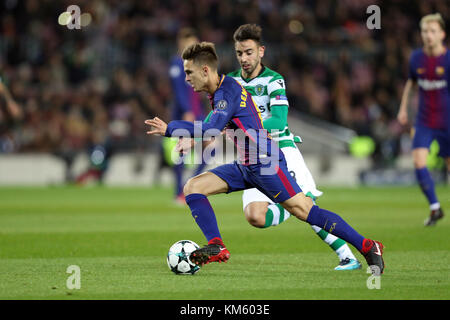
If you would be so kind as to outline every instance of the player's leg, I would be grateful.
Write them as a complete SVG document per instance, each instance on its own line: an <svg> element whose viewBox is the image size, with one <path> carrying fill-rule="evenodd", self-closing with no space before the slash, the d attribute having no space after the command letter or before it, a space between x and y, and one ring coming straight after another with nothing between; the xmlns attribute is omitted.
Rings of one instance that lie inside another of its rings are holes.
<svg viewBox="0 0 450 320"><path fill-rule="evenodd" d="M432 142L435 138L436 131L432 129L420 126L416 126L412 144L413 152L412 152L416 178L422 192L425 196L429 204L430 212L430 216L424 222L425 226L430 226L435 224L434 216L439 215L440 209L440 204L436 195L434 182L426 164L428 153L429 155L429 148Z"/></svg>
<svg viewBox="0 0 450 320"><path fill-rule="evenodd" d="M328 232L342 239L351 244L361 252L364 256L373 273L378 274L382 273L384 268L384 263L382 257L383 244L369 239L362 236L338 215L330 211L320 208L314 204L311 198L305 196L301 189L288 172L286 164L283 158L276 167L275 166L273 174L269 175L258 174L256 181L252 181L253 185L262 191L274 202L278 201L284 208L299 219L313 225L319 226Z"/></svg>
<svg viewBox="0 0 450 320"><path fill-rule="evenodd" d="M415 169L416 177L420 187L423 193L426 197L429 203L430 210L430 214L428 218L424 221L424 226L430 226L435 225L438 219L442 218L443 214L436 194L434 181L426 165L426 160L429 153L428 149L424 148L417 148L413 150L413 158Z"/></svg>
<svg viewBox="0 0 450 320"><path fill-rule="evenodd" d="M445 159L447 168L447 176L449 175L450 169L450 132L442 130L443 131L436 131L435 137L439 145L439 155ZM432 226L436 224L438 220L442 219L444 216L444 212L438 201L436 205L430 204L430 214L428 218L424 221L425 226ZM437 198L435 195L436 200L437 202ZM434 185L433 188L434 190Z"/></svg>
<svg viewBox="0 0 450 320"><path fill-rule="evenodd" d="M343 219L335 213L318 207L319 206L313 204L312 200L300 192L294 196L282 202L283 207L299 219L313 225L319 226L328 232L342 239L351 244L365 257L368 264L371 268L373 273L378 275L384 272L384 262L382 258L383 246L380 242L369 239L362 236Z"/></svg>
<svg viewBox="0 0 450 320"><path fill-rule="evenodd" d="M305 195L311 198L315 202L317 198L321 196L324 193L317 189L316 184L312 175L305 162L300 150L296 147L286 147L281 149L286 159L289 172L300 187ZM340 263L335 269L339 271L359 269L361 266L360 262L355 257L347 243L343 240L327 232L319 227L311 225L313 230L319 238L327 244L338 256ZM291 214L279 204L277 204L285 214L286 220Z"/></svg>
<svg viewBox="0 0 450 320"><path fill-rule="evenodd" d="M361 264L354 255L347 243L343 240L329 233L323 229L315 225L311 225L311 227L318 237L323 241L335 252L339 259L339 265L333 269L339 271L356 270L361 268Z"/></svg>
<svg viewBox="0 0 450 320"><path fill-rule="evenodd" d="M185 204L185 197L183 193L183 178L184 164L182 161L181 163L173 165L173 170L175 181L175 202L178 204Z"/></svg>
<svg viewBox="0 0 450 320"><path fill-rule="evenodd" d="M217 223L216 217L214 212L207 197L211 195L228 192L242 190L248 187L244 182L243 177L236 164L227 164L189 179L185 185L184 190L186 201L197 224L202 231L209 244L191 253L190 259L193 262L200 265L215 261L220 262L229 260L230 254L223 242Z"/></svg>
<svg viewBox="0 0 450 320"><path fill-rule="evenodd" d="M216 175L210 172L205 172L188 180L184 187L184 193L187 203L191 210L192 215L207 239L209 241L215 238L221 238L214 212L207 198L209 196L215 194L227 192L228 188L228 184Z"/></svg>
<svg viewBox="0 0 450 320"><path fill-rule="evenodd" d="M439 209L440 205L436 195L434 182L428 169L426 163L429 152L428 148L417 148L412 151L415 170L417 180L422 191L426 197L430 205L430 209L432 210Z"/></svg>
<svg viewBox="0 0 450 320"><path fill-rule="evenodd" d="M278 225L287 219L291 215L279 204L275 203L260 191L255 188L244 190L242 198L243 200L243 209L246 219L252 226L260 228L265 228Z"/></svg>
<svg viewBox="0 0 450 320"><path fill-rule="evenodd" d="M246 218L251 225L261 228L265 228L278 225L285 221L290 217L290 213L283 208L280 204L275 203L260 191L255 188L244 190L243 197L243 205ZM298 148L294 146L289 146L281 149L285 157L289 173L298 183L302 190L307 190L312 197L318 197L322 195L321 191L317 190L314 180Z"/></svg>

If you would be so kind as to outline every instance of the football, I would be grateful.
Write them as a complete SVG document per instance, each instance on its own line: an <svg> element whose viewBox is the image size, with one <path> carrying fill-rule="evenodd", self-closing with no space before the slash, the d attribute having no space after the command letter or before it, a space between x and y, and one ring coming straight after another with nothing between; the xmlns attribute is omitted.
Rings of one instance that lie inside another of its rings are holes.
<svg viewBox="0 0 450 320"><path fill-rule="evenodd" d="M171 246L167 255L167 263L171 271L177 274L190 274L192 275L196 273L200 270L200 266L195 264L190 261L189 256L192 252L198 249L199 247L195 242L188 240L180 240L175 243Z"/></svg>

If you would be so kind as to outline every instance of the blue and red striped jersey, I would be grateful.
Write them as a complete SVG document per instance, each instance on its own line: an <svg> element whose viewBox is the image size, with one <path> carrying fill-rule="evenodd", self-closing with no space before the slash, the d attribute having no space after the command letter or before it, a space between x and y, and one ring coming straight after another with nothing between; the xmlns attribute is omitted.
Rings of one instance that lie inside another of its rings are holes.
<svg viewBox="0 0 450 320"><path fill-rule="evenodd" d="M222 75L220 79L219 87L210 98L211 104L213 111L208 122L198 122L194 124L184 121L171 121L168 125L166 136L172 136L178 134L173 132L178 129L186 129L191 137L196 137L203 136L208 130L215 129L216 134L224 129L233 129L231 130L226 130L226 134L233 140L237 148L240 163L246 165L260 163L260 158L271 156L274 150L273 148L278 148L271 138L266 129L264 129L261 117L259 111L250 94L237 81L230 77Z"/></svg>
<svg viewBox="0 0 450 320"><path fill-rule="evenodd" d="M416 118L416 124L434 129L450 129L450 96L449 92L450 70L450 54L449 50L439 56L428 56L423 49L415 49L411 55L409 65L409 73L408 77L416 82L419 87L419 106Z"/></svg>

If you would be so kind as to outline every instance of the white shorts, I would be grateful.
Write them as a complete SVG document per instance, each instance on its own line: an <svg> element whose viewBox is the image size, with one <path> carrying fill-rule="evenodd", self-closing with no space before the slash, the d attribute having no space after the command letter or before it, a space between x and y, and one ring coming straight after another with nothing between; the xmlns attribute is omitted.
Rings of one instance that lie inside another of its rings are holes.
<svg viewBox="0 0 450 320"><path fill-rule="evenodd" d="M316 197L320 197L323 193L321 191L317 190L315 182L306 164L300 151L297 147L286 147L281 149L285 157L287 164L288 169L290 173L294 178L302 190L305 195L310 191L312 195ZM244 190L243 195L243 206L244 210L249 203L254 202L268 202L272 204L273 201L256 188Z"/></svg>

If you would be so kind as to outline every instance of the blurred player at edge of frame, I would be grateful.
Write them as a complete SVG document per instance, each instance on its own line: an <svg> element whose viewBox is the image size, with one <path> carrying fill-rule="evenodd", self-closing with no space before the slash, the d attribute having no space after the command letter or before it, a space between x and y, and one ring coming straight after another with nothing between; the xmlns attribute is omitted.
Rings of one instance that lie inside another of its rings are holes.
<svg viewBox="0 0 450 320"><path fill-rule="evenodd" d="M177 42L178 54L172 58L170 62L169 73L172 91L174 99L172 113L172 120L180 119L188 121L203 120L205 115L201 99L199 94L193 90L191 86L185 81L185 76L183 68L183 61L180 56L184 48L194 43L198 42L198 38L194 30L190 28L181 28L177 35ZM173 169L175 180L175 201L180 204L184 204L185 202L183 191L183 174L185 166L184 156L180 154L181 160L173 165ZM205 169L205 162L202 157L202 163L197 166L194 175L200 174ZM174 144L166 144L166 146L173 148Z"/></svg>
<svg viewBox="0 0 450 320"><path fill-rule="evenodd" d="M445 24L441 15L437 13L424 16L420 22L421 35L424 47L414 50L410 56L408 78L403 93L400 107L397 118L401 125L408 124L408 113L409 97L414 85L418 83L419 91L419 106L417 115L415 120L412 147L412 153L416 177L420 187L430 204L430 216L424 221L425 226L435 225L438 220L443 218L444 214L436 195L434 181L426 165L426 161L432 141L437 140L440 149L439 153L446 161L448 176L450 172L450 97L448 84L450 80L450 53L443 43L445 36Z"/></svg>

